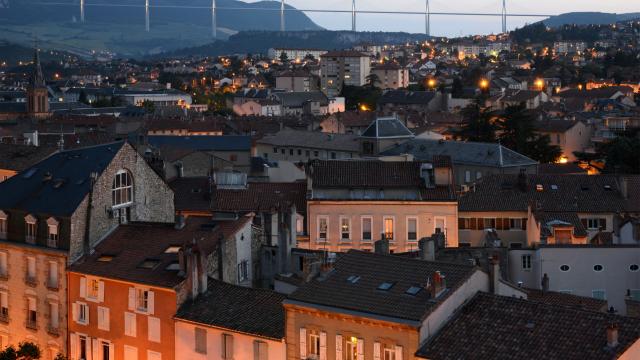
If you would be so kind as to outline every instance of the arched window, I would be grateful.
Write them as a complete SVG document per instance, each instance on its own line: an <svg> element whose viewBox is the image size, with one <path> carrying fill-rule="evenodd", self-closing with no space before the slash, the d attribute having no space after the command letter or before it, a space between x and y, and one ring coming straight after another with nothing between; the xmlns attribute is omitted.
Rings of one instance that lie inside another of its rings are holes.
<svg viewBox="0 0 640 360"><path fill-rule="evenodd" d="M131 176L128 171L124 170L117 171L117 173L113 182L112 191L112 203L114 207L127 205L133 203L133 184Z"/></svg>

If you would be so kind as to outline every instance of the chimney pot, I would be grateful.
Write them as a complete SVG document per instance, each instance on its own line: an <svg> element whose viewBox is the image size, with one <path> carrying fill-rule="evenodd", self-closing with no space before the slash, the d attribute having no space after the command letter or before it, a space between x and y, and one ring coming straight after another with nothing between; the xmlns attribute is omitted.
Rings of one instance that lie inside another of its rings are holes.
<svg viewBox="0 0 640 360"><path fill-rule="evenodd" d="M611 348L612 348L616 347L619 343L619 335L618 328L617 324L610 324L607 328L607 346Z"/></svg>
<svg viewBox="0 0 640 360"><path fill-rule="evenodd" d="M543 294L549 291L549 277L547 273L546 272L543 276L542 281L542 288Z"/></svg>
<svg viewBox="0 0 640 360"><path fill-rule="evenodd" d="M374 246L375 248L375 252L376 254L387 255L390 253L389 244L389 240L385 238L383 233L382 235L382 239L375 242Z"/></svg>

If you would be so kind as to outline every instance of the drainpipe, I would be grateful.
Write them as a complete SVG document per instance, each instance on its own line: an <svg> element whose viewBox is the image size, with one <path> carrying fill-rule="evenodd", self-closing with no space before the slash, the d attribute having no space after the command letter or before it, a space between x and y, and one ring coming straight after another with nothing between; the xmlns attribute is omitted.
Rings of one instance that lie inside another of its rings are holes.
<svg viewBox="0 0 640 360"><path fill-rule="evenodd" d="M89 255L91 249L90 240L90 230L92 209L93 193L94 186L97 179L97 173L93 172L90 175L90 187L88 195L87 212L86 211L85 227L83 243L83 255Z"/></svg>

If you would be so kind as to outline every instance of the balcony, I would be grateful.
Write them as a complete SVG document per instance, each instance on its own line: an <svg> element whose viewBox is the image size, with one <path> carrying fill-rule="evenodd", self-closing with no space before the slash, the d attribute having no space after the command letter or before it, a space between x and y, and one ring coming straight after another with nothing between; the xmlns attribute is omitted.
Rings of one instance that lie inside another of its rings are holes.
<svg viewBox="0 0 640 360"><path fill-rule="evenodd" d="M9 318L8 311L0 313L0 323L3 323L8 324L10 319Z"/></svg>
<svg viewBox="0 0 640 360"><path fill-rule="evenodd" d="M37 281L35 277L29 276L25 276L25 284L26 284L31 287L36 287L37 285Z"/></svg>
<svg viewBox="0 0 640 360"><path fill-rule="evenodd" d="M26 324L26 328L33 330L38 330L37 323L37 321L32 319L27 319Z"/></svg>
<svg viewBox="0 0 640 360"><path fill-rule="evenodd" d="M49 280L45 282L45 285L49 291L57 292L59 289L59 282L55 281L56 282Z"/></svg>
<svg viewBox="0 0 640 360"><path fill-rule="evenodd" d="M60 335L60 330L58 326L54 326L51 325L47 326L47 333L52 336L55 337L59 337Z"/></svg>

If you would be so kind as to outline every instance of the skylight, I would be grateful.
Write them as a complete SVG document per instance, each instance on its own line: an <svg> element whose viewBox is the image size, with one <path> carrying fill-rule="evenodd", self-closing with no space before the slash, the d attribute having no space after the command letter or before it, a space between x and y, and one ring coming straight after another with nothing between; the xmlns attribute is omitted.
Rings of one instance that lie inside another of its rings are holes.
<svg viewBox="0 0 640 360"><path fill-rule="evenodd" d="M177 262L171 262L166 268L166 270L171 271L179 271L180 269L180 264Z"/></svg>
<svg viewBox="0 0 640 360"><path fill-rule="evenodd" d="M37 168L30 168L23 176L23 178L27 179L32 177L37 171Z"/></svg>
<svg viewBox="0 0 640 360"><path fill-rule="evenodd" d="M407 289L406 294L414 296L418 294L422 289L422 287L418 286L411 286L411 287Z"/></svg>
<svg viewBox="0 0 640 360"><path fill-rule="evenodd" d="M360 278L361 277L356 275L352 275L347 278L347 281L353 284L357 283L357 282Z"/></svg>
<svg viewBox="0 0 640 360"><path fill-rule="evenodd" d="M164 253L169 254L175 254L179 252L180 248L180 246L169 246L164 252Z"/></svg>
<svg viewBox="0 0 640 360"><path fill-rule="evenodd" d="M378 286L377 289L380 290L386 291L390 289L394 284L393 282L384 282Z"/></svg>
<svg viewBox="0 0 640 360"><path fill-rule="evenodd" d="M554 190L558 190L558 185L554 185L556 184L552 185L551 184L551 189Z"/></svg>
<svg viewBox="0 0 640 360"><path fill-rule="evenodd" d="M138 265L138 268L148 269L152 269L156 267L160 262L160 260L154 259L147 259Z"/></svg>

